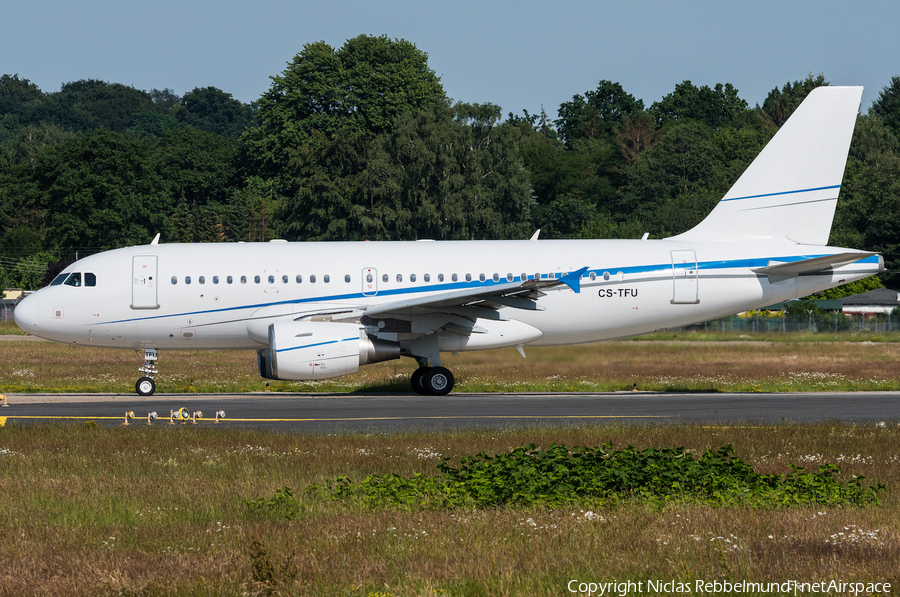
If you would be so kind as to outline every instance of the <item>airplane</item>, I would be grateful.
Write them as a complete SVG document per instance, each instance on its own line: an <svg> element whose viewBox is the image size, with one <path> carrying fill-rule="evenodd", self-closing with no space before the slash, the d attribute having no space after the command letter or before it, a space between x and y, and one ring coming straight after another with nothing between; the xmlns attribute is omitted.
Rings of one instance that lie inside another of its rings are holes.
<svg viewBox="0 0 900 597"><path fill-rule="evenodd" d="M355 373L363 365L409 356L419 363L409 382L420 395L446 395L455 385L453 373L442 365L441 353L516 347L524 357L524 347L578 344L625 337L701 322L811 294L884 271L884 260L879 254L827 245L862 92L862 87L821 87L813 90L705 219L686 233L662 239L606 240L540 240L537 232L530 240L361 242L304 242L159 244L159 234L150 244L107 251L75 261L44 288L25 298L14 311L16 324L30 334L62 343L144 351L136 392L143 397L154 394L159 350L256 350L260 376L275 380L321 380Z"/></svg>

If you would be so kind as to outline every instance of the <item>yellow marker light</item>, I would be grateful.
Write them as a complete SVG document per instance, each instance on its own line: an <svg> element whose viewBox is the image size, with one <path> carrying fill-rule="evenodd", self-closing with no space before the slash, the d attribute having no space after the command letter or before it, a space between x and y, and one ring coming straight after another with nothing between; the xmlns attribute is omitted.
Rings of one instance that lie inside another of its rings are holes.
<svg viewBox="0 0 900 597"><path fill-rule="evenodd" d="M126 426L130 426L129 419L133 419L134 417L134 412L132 411L127 411L125 414L125 418L123 424L121 425Z"/></svg>
<svg viewBox="0 0 900 597"><path fill-rule="evenodd" d="M147 421L147 425L152 425L152 421L156 419L157 419L158 415L155 411L153 412L148 413Z"/></svg>

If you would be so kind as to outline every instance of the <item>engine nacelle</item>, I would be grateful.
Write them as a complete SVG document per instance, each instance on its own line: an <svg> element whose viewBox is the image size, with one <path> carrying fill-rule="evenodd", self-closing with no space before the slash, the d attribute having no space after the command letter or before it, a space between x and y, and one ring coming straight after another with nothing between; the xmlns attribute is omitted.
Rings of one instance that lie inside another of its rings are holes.
<svg viewBox="0 0 900 597"><path fill-rule="evenodd" d="M357 372L360 365L400 358L400 343L369 338L359 325L346 323L298 321L280 321L269 325L269 348L258 352L260 376L268 379L297 381L302 380L323 380Z"/></svg>

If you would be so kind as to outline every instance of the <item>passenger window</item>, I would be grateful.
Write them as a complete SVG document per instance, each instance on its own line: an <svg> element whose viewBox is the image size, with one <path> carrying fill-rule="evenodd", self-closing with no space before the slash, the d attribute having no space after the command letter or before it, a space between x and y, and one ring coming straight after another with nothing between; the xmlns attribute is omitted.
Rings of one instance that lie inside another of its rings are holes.
<svg viewBox="0 0 900 597"><path fill-rule="evenodd" d="M84 278L85 286L90 287L96 287L96 278L95 274L91 273L85 273Z"/></svg>
<svg viewBox="0 0 900 597"><path fill-rule="evenodd" d="M523 272L521 275L520 280L521 282L527 281L528 277L526 273Z"/></svg>
<svg viewBox="0 0 900 597"><path fill-rule="evenodd" d="M219 278L216 274L216 276L213 276L212 280L213 284L219 284Z"/></svg>
<svg viewBox="0 0 900 597"><path fill-rule="evenodd" d="M494 282L498 282L499 280L499 275L498 273L494 273L492 277L492 279Z"/></svg>
<svg viewBox="0 0 900 597"><path fill-rule="evenodd" d="M330 275L327 275L327 274L323 276L323 282L326 283L330 283Z"/></svg>
<svg viewBox="0 0 900 597"><path fill-rule="evenodd" d="M302 283L302 275L296 275L296 283L298 284Z"/></svg>
<svg viewBox="0 0 900 597"><path fill-rule="evenodd" d="M205 276L199 276L198 281L199 284L205 284Z"/></svg>
<svg viewBox="0 0 900 597"><path fill-rule="evenodd" d="M506 277L506 278L508 282L512 282L514 278L513 274L512 273L508 273Z"/></svg>
<svg viewBox="0 0 900 597"><path fill-rule="evenodd" d="M398 283L402 282L402 274L397 274L396 279L396 280Z"/></svg>
<svg viewBox="0 0 900 597"><path fill-rule="evenodd" d="M171 280L171 284L174 285L178 284L177 283L177 278L176 276L172 276Z"/></svg>
<svg viewBox="0 0 900 597"><path fill-rule="evenodd" d="M481 273L479 277L479 280L482 282L484 282L486 278L486 277L484 273Z"/></svg>
<svg viewBox="0 0 900 597"><path fill-rule="evenodd" d="M283 284L287 284L289 280L288 276L283 274L282 279Z"/></svg>
<svg viewBox="0 0 900 597"><path fill-rule="evenodd" d="M430 274L424 274L424 282L430 282Z"/></svg>
<svg viewBox="0 0 900 597"><path fill-rule="evenodd" d="M389 281L389 277L387 274L383 274L382 279L383 282L386 283Z"/></svg>
<svg viewBox="0 0 900 597"><path fill-rule="evenodd" d="M595 272L591 272L589 276L589 278L591 281L595 281L597 276Z"/></svg>
<svg viewBox="0 0 900 597"><path fill-rule="evenodd" d="M457 282L458 280L458 275L454 273L453 275L452 273L451 279L453 282Z"/></svg>
<svg viewBox="0 0 900 597"><path fill-rule="evenodd" d="M472 278L472 275L469 273L467 273L465 277L465 279L467 282L471 282Z"/></svg>
<svg viewBox="0 0 900 597"><path fill-rule="evenodd" d="M81 273L71 273L65 282L65 285L76 287L81 287Z"/></svg>
<svg viewBox="0 0 900 597"><path fill-rule="evenodd" d="M316 281L316 276L314 275L310 275L309 278L310 283L315 283Z"/></svg>
<svg viewBox="0 0 900 597"><path fill-rule="evenodd" d="M247 277L244 275L242 275L240 279L241 284L246 284L247 282Z"/></svg>
<svg viewBox="0 0 900 597"><path fill-rule="evenodd" d="M268 278L268 283L270 284L274 284L275 280L275 279L273 275L269 275Z"/></svg>
<svg viewBox="0 0 900 597"><path fill-rule="evenodd" d="M444 280L444 275L442 274L438 274L438 280L439 282L443 282Z"/></svg>
<svg viewBox="0 0 900 597"><path fill-rule="evenodd" d="M372 283L373 281L373 277L371 273L369 273L368 275L367 273L366 279L367 283ZM347 281L349 282L349 278Z"/></svg>
<svg viewBox="0 0 900 597"><path fill-rule="evenodd" d="M232 284L233 282L233 278L230 274L226 279L227 284Z"/></svg>
<svg viewBox="0 0 900 597"><path fill-rule="evenodd" d="M350 283L351 279L351 277L348 273L347 275L345 275L344 279L346 283ZM371 276L368 277L371 279Z"/></svg>
<svg viewBox="0 0 900 597"><path fill-rule="evenodd" d="M411 274L410 277L410 282L416 282L416 274Z"/></svg>
<svg viewBox="0 0 900 597"><path fill-rule="evenodd" d="M254 276L254 281L257 285L258 284L261 282L261 278L259 275L255 275L257 276Z"/></svg>
<svg viewBox="0 0 900 597"><path fill-rule="evenodd" d="M604 281L606 281L610 280L610 276L609 272L605 272L604 271L603 276Z"/></svg>

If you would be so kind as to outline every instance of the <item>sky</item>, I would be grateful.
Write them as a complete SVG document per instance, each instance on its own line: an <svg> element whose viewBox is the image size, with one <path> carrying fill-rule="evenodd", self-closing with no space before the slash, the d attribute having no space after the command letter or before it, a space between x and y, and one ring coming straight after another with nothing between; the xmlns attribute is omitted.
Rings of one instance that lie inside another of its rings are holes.
<svg viewBox="0 0 900 597"><path fill-rule="evenodd" d="M428 54L428 64L440 77L447 95L455 101L498 104L505 113L539 112L542 108L554 119L560 104L597 87L599 80L616 81L648 107L688 79L698 86L731 82L750 105L761 104L771 89L821 72L832 85L865 85L862 107L864 113L893 76L900 76L900 2L889 0L868 1L716 0L675 1L635 0L625 1L456 0L450 3L427 0L293 0L144 0L1 0L3 34L0 38L0 74L17 74L48 92L57 91L64 82L95 78L146 90L169 88L180 95L196 87L214 86L247 103L258 99L304 45L321 40L336 48L360 33L406 39Z"/></svg>

